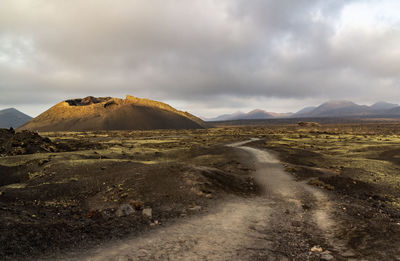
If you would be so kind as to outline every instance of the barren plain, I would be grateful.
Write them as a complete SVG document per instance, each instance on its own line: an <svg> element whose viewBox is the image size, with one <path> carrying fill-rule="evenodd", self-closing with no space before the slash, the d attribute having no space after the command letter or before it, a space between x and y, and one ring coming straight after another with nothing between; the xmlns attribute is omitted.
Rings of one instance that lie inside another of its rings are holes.
<svg viewBox="0 0 400 261"><path fill-rule="evenodd" d="M19 260L35 259L102 260L295 260L400 260L400 136L398 123L329 124L309 127L292 125L222 127L199 130L189 130L66 132L40 133L42 140L27 132L20 137L4 139L0 159L0 259ZM28 146L28 142L36 144L36 150ZM242 142L233 146L226 145Z"/></svg>

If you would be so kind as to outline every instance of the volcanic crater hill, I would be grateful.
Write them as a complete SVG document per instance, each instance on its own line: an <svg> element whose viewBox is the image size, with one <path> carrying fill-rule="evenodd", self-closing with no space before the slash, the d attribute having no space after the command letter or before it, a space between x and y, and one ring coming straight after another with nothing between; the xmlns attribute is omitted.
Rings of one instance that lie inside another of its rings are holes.
<svg viewBox="0 0 400 261"><path fill-rule="evenodd" d="M205 123L200 119L187 112L180 111L164 103L147 99L139 98L127 95L125 99L114 98L110 97L101 97L97 98L91 96L81 99L66 100L57 104L29 122L19 128L19 130L50 131L84 131L107 130L139 130L162 129L196 129L205 127Z"/></svg>

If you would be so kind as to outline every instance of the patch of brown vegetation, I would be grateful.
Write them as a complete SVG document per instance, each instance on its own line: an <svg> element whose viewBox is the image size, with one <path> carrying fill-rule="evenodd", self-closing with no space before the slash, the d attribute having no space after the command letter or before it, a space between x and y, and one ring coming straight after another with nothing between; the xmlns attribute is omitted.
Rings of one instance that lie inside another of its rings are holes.
<svg viewBox="0 0 400 261"><path fill-rule="evenodd" d="M320 127L320 124L316 122L306 122L302 121L297 123L299 125L297 126L306 127Z"/></svg>

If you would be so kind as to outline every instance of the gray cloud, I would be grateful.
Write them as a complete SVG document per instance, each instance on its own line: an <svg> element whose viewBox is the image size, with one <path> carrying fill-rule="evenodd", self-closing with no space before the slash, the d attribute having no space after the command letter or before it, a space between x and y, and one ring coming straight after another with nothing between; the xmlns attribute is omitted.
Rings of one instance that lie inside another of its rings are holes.
<svg viewBox="0 0 400 261"><path fill-rule="evenodd" d="M396 71L399 66L400 54L397 50L400 37L398 24L382 28L354 27L337 28L342 10L351 3L360 1L307 0L291 1L256 0L252 1L238 0L175 0L63 1L44 0L32 1L2 0L0 5L0 103L2 107L35 105L55 103L63 99L88 95L121 96L128 93L136 96L175 102L181 105L183 109L210 115L216 112L261 106L268 100L278 110L277 104L287 104L287 111L302 103L329 99L349 99L361 102L370 102L377 99L393 100L399 87L399 77Z"/></svg>

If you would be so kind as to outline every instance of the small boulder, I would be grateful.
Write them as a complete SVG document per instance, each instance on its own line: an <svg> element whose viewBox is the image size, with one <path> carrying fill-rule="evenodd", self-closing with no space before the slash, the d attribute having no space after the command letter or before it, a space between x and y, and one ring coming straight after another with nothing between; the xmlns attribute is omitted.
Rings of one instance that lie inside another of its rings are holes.
<svg viewBox="0 0 400 261"><path fill-rule="evenodd" d="M320 259L326 261L330 261L334 260L334 258L330 253L329 251L323 251L325 252L321 253Z"/></svg>
<svg viewBox="0 0 400 261"><path fill-rule="evenodd" d="M347 258L356 256L356 255L352 250L348 250L340 254L342 255L342 256Z"/></svg>
<svg viewBox="0 0 400 261"><path fill-rule="evenodd" d="M122 204L117 210L115 214L118 217L126 216L133 215L131 214L135 213L135 211L132 207L131 205L127 204Z"/></svg>
<svg viewBox="0 0 400 261"><path fill-rule="evenodd" d="M150 208L144 208L142 211L142 215L146 217L151 218L152 216L152 209Z"/></svg>
<svg viewBox="0 0 400 261"><path fill-rule="evenodd" d="M191 211L199 211L203 208L200 206L195 206L188 209Z"/></svg>
<svg viewBox="0 0 400 261"><path fill-rule="evenodd" d="M319 253L323 251L323 249L319 246L314 246L311 248L311 252Z"/></svg>

